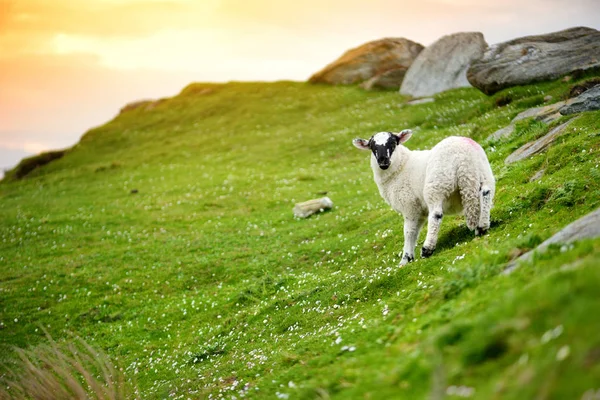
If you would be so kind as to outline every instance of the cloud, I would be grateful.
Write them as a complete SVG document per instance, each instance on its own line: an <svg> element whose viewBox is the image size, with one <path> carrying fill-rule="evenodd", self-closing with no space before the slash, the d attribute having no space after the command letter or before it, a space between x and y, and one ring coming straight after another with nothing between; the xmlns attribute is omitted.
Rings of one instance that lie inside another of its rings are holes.
<svg viewBox="0 0 600 400"><path fill-rule="evenodd" d="M77 142L83 133L93 126L102 124L115 116L121 107L128 103L139 99L156 98L176 95L187 84L196 81L226 81L235 79L266 80L279 79L287 74L294 76L307 76L314 66L305 60L288 60L275 58L237 59L225 59L219 62L214 61L195 71L174 71L143 68L129 69L115 69L104 66L97 55L73 53L61 55L31 55L0 59L0 139L0 147L33 153L43 150L68 147ZM240 75L240 64L249 70L244 75ZM0 156L0 165L9 165Z"/></svg>
<svg viewBox="0 0 600 400"><path fill-rule="evenodd" d="M8 0L0 0L0 33L4 31L9 19L12 7L12 3Z"/></svg>
<svg viewBox="0 0 600 400"><path fill-rule="evenodd" d="M97 0L88 0L84 2L75 2L71 0L22 0L18 1L12 0L6 8L9 14L4 17L5 21L3 31L9 30L24 33L52 34L58 33L110 37L116 36L121 37L145 35L154 32L158 29L164 29L176 27L187 28L209 23L210 2L155 1L120 2Z"/></svg>
<svg viewBox="0 0 600 400"><path fill-rule="evenodd" d="M175 73L147 70L121 71L108 69L99 64L97 57L79 54L62 56L35 55L10 59L0 59L0 88L0 146L9 147L13 149L34 150L66 147L75 143L83 133L91 127L105 122L115 116L123 105L137 99L173 96L189 83L199 79L198 74L186 73Z"/></svg>
<svg viewBox="0 0 600 400"><path fill-rule="evenodd" d="M203 81L305 79L350 48L383 37L404 37L428 45L443 35L461 31L482 31L490 44L521 36L554 31L578 25L600 28L600 8L595 0L511 0L492 2L473 0L302 0L81 0L0 0L0 143L21 149L58 148L73 144L89 127L112 118L121 106L136 99L173 95L191 81Z"/></svg>
<svg viewBox="0 0 600 400"><path fill-rule="evenodd" d="M28 152L21 150L16 150L0 146L0 180L4 175L4 170L9 169L16 165L20 160L24 158L32 155L33 153Z"/></svg>
<svg viewBox="0 0 600 400"><path fill-rule="evenodd" d="M6 152L10 152L13 154L17 154L22 157L26 155L37 154L46 151L50 149L48 145L43 143L29 141L13 140L9 138L2 141L0 148L1 149ZM0 135L1 138L1 132Z"/></svg>
<svg viewBox="0 0 600 400"><path fill-rule="evenodd" d="M211 31L193 30L176 30L162 31L144 38L116 39L69 35L58 35L53 42L54 53L62 55L90 53L94 54L103 66L113 69L129 69L148 68L167 71L203 72L206 79L222 81L232 79L253 79L274 80L274 76L291 79L306 75L313 67L309 60L316 50L312 42L284 35L280 32L258 32L244 35L220 29ZM275 67L269 70L262 68L257 70L251 69L252 65L263 65L270 63L277 64L285 63L293 68L286 70ZM304 66L304 70L293 67L292 64ZM240 65L244 65L245 69L240 69Z"/></svg>
<svg viewBox="0 0 600 400"><path fill-rule="evenodd" d="M349 47L383 37L404 37L427 45L444 35L462 31L482 31L490 43L508 40L519 36L554 31L576 25L600 27L600 9L597 5L597 0L551 0L551 4L543 0L511 0L492 2L476 0L373 0L367 2L360 0L313 0L295 1L273 0L221 0L215 11L220 21L225 21L228 27L237 26L237 31L252 34L259 32L273 32L282 37L298 37L312 42L315 48L327 46L335 41L339 50L335 53L340 54Z"/></svg>
<svg viewBox="0 0 600 400"><path fill-rule="evenodd" d="M97 55L103 65L113 68L137 68L141 66L171 70L197 70L224 60L269 58L289 61L295 59L316 60L315 65L330 61L348 48L382 37L404 37L428 45L443 35L459 31L482 31L491 44L524 35L565 28L573 24L599 26L600 7L595 7L591 0L553 0L549 3L541 0L492 2L469 0L373 0L367 4L361 0L251 0L170 0L89 0L82 2L67 0L0 0L8 11L0 35L0 57L34 54L71 54L84 52Z"/></svg>

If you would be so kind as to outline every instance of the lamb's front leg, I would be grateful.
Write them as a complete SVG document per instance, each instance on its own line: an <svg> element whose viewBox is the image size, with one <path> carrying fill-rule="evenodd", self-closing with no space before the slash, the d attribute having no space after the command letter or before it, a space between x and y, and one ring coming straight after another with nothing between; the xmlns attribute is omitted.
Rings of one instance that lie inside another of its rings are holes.
<svg viewBox="0 0 600 400"><path fill-rule="evenodd" d="M439 231L443 216L442 205L431 206L428 219L427 235L421 251L421 257L426 258L432 255L436 247Z"/></svg>
<svg viewBox="0 0 600 400"><path fill-rule="evenodd" d="M410 218L404 217L404 241L403 256L400 263L400 266L406 265L409 262L411 262L415 260L414 251L419 233L424 222L424 219L421 217L414 218Z"/></svg>

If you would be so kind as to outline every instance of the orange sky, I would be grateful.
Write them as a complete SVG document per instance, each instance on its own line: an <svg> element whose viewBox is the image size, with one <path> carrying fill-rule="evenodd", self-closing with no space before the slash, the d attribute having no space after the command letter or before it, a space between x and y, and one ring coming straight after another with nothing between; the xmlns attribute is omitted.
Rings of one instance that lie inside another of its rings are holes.
<svg viewBox="0 0 600 400"><path fill-rule="evenodd" d="M405 37L426 45L443 35L459 31L482 31L490 44L524 35L543 33L581 25L600 29L600 6L597 0L507 0L494 2L471 0L197 0L0 0L0 167L10 166L25 154L72 145L89 128L111 119L125 103L139 99L173 95L191 81L201 81L305 79L351 47L386 36Z"/></svg>

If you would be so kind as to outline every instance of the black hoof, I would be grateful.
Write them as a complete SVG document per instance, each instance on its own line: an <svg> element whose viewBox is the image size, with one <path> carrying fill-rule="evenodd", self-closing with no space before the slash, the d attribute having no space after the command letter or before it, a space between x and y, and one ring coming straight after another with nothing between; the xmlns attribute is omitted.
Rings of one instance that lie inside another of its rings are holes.
<svg viewBox="0 0 600 400"><path fill-rule="evenodd" d="M477 236L481 236L487 233L488 230L484 228L477 227L475 230L476 237Z"/></svg>
<svg viewBox="0 0 600 400"><path fill-rule="evenodd" d="M430 257L433 253L435 249L436 248L432 248L422 247L421 252L421 256L422 258L426 258Z"/></svg>
<svg viewBox="0 0 600 400"><path fill-rule="evenodd" d="M402 258L402 262L404 263L413 262L414 260L414 256L412 256L407 253L405 253Z"/></svg>

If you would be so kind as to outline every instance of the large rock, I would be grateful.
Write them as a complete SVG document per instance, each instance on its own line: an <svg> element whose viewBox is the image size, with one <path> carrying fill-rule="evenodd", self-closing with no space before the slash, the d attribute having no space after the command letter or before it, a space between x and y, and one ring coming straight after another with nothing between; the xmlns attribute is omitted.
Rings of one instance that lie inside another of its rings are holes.
<svg viewBox="0 0 600 400"><path fill-rule="evenodd" d="M377 75L362 83L361 86L365 89L370 90L379 88L384 89L398 89L406 73L407 69L403 68L396 68Z"/></svg>
<svg viewBox="0 0 600 400"><path fill-rule="evenodd" d="M341 84L353 84L363 82L380 75L385 75L385 87L399 87L405 73L424 46L404 38L387 38L369 42L346 52L338 59L310 77L309 82L314 83ZM390 82L392 77L396 83Z"/></svg>
<svg viewBox="0 0 600 400"><path fill-rule="evenodd" d="M535 252L540 253L546 251L550 245L562 243L567 244L580 240L600 237L600 207L594 211L570 224L547 240L540 244L537 248L522 255L518 258L508 264L503 271L504 274L509 274L518 267L519 263L531 260Z"/></svg>
<svg viewBox="0 0 600 400"><path fill-rule="evenodd" d="M579 27L542 35L524 37L491 46L485 52L482 58L472 63L467 73L467 78L471 84L487 94L491 94L508 87L528 84L539 81L555 79L574 71L600 67L600 32L594 29L583 27Z"/></svg>
<svg viewBox="0 0 600 400"><path fill-rule="evenodd" d="M487 45L482 34L478 32L465 32L444 36L422 51L406 73L399 93L416 97L422 97L429 96L449 89L470 86L466 76L466 72L471 62L481 57Z"/></svg>
<svg viewBox="0 0 600 400"><path fill-rule="evenodd" d="M544 136L532 142L526 144L516 150L505 159L505 164L510 164L528 158L545 150L560 136L564 133L565 129L578 117L576 117L552 129Z"/></svg>
<svg viewBox="0 0 600 400"><path fill-rule="evenodd" d="M600 110L600 84L589 89L578 96L569 104L562 106L559 111L561 115L568 115L585 111Z"/></svg>

